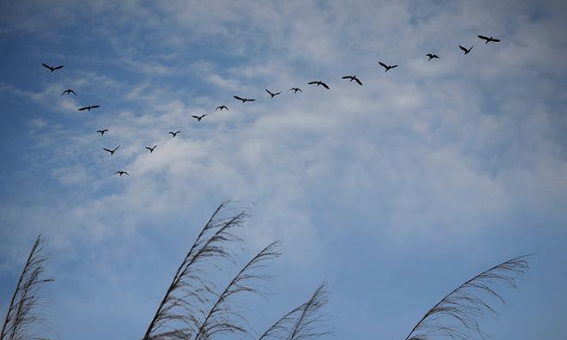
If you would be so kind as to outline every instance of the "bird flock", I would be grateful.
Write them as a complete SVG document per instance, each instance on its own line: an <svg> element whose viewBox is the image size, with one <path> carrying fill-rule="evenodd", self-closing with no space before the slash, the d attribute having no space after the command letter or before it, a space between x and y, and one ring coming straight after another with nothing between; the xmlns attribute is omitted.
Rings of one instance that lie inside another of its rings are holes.
<svg viewBox="0 0 567 340"><path fill-rule="evenodd" d="M485 44L492 42L497 43L502 41L492 36L477 35L477 37L485 42ZM384 68L385 73L398 67L400 65L394 64L388 64L382 61L378 61L379 65ZM355 75L346 75L341 78L350 82L355 82L362 87L362 81ZM319 79L306 83L310 85L320 86L330 91L329 85ZM63 69L65 65L51 66L45 63L41 64L52 73L55 71ZM100 105L88 105L78 108L78 111L89 111L100 108ZM257 101L253 98L247 98L242 96L234 95L233 98L244 103ZM103 146L103 150L107 152L112 156L121 147L119 145L112 149ZM473 44L469 49L459 44L459 49L463 51L463 55L470 54L474 46ZM61 96L66 95L72 95L77 96L77 94L73 89L69 88L62 92ZM283 93L281 91L274 92L264 89L272 99ZM440 59L439 55L432 53L427 53L428 62L434 59ZM123 175L130 176L128 172L124 170L118 170L113 174L122 177ZM159 145L147 146L145 148L151 155ZM293 87L288 90L295 94L304 92L298 87ZM96 131L101 137L108 133L109 129L105 128ZM218 111L229 110L226 105L220 105L215 108L215 112ZM190 116L199 122L208 114L204 114L199 116L194 115ZM179 130L167 132L174 138L182 131Z"/></svg>

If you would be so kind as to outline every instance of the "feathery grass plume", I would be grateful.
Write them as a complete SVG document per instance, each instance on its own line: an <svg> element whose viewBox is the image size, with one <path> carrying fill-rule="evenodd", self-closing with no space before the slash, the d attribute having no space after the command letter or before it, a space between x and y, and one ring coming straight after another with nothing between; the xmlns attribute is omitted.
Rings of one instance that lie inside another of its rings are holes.
<svg viewBox="0 0 567 340"><path fill-rule="evenodd" d="M219 267L213 260L221 258L232 261L233 254L226 248L224 244L241 240L231 233L234 228L242 226L248 215L244 212L239 213L225 217L226 210L230 210L225 202L218 207L204 227L177 270L169 287L146 331L143 340L165 340L188 339L200 325L200 316L205 313L205 306L209 304L216 295L214 291L214 283L206 277L206 271L211 266Z"/></svg>
<svg viewBox="0 0 567 340"><path fill-rule="evenodd" d="M270 276L256 272L266 267L266 262L280 256L279 246L279 242L277 241L270 244L262 250L247 263L232 280L221 294L209 312L192 338L195 340L209 340L216 336L224 333L243 334L250 335L249 331L245 328L246 319L242 314L240 308L237 308L239 304L234 300L235 296L244 293L248 293L264 295L266 294L257 288L257 284L261 281L268 279Z"/></svg>
<svg viewBox="0 0 567 340"><path fill-rule="evenodd" d="M320 310L329 302L329 293L325 282L323 282L312 295L310 299L290 312L285 315L274 324L257 339L260 340L302 340L313 339L328 335L332 335L333 331L331 327L326 324L326 319Z"/></svg>
<svg viewBox="0 0 567 340"><path fill-rule="evenodd" d="M45 283L52 282L53 278L43 278L44 267L47 257L41 254L43 241L40 234L37 238L34 244L21 274L10 302L0 335L0 340L16 340L41 339L33 333L32 327L42 323L42 319L34 312L34 308L38 303L40 299L38 292L41 285Z"/></svg>
<svg viewBox="0 0 567 340"><path fill-rule="evenodd" d="M504 304L505 300L493 286L500 282L516 289L516 281L518 277L524 274L529 267L527 260L530 255L524 255L499 264L475 276L458 287L448 294L429 310L415 326L405 340L428 340L440 337L448 337L454 339L469 339L473 333L478 333L481 337L484 336L477 319L487 313L497 315L497 313L489 303L482 297L495 298Z"/></svg>

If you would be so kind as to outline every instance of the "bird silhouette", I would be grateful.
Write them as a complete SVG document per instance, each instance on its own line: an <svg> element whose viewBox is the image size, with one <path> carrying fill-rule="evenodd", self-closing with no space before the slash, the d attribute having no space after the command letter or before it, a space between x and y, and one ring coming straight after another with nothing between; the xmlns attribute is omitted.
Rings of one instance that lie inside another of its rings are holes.
<svg viewBox="0 0 567 340"><path fill-rule="evenodd" d="M490 42L499 42L502 40L492 37L487 37L482 35L478 35L478 38L485 40L485 44L488 44Z"/></svg>
<svg viewBox="0 0 567 340"><path fill-rule="evenodd" d="M440 59L438 58L440 57L435 54L434 54L429 53L425 55L429 58L428 61L429 61L433 59Z"/></svg>
<svg viewBox="0 0 567 340"><path fill-rule="evenodd" d="M153 152L157 146L156 144L155 146L151 147L147 146L144 148L150 151L150 153L154 153Z"/></svg>
<svg viewBox="0 0 567 340"><path fill-rule="evenodd" d="M171 131L167 132L173 136L173 138L177 136L177 134L181 132L182 131L178 131L174 132Z"/></svg>
<svg viewBox="0 0 567 340"><path fill-rule="evenodd" d="M103 134L109 131L108 129L103 129L101 130L97 130L96 132L101 134L101 136L105 135Z"/></svg>
<svg viewBox="0 0 567 340"><path fill-rule="evenodd" d="M61 95L68 94L68 95L72 93L72 94L76 95L75 91L72 90L72 89L68 89L64 91L63 92Z"/></svg>
<svg viewBox="0 0 567 340"><path fill-rule="evenodd" d="M466 55L471 52L472 48L473 50L474 45L472 46L468 49L460 45L459 44L459 48L464 52L464 55Z"/></svg>
<svg viewBox="0 0 567 340"><path fill-rule="evenodd" d="M294 93L301 92L303 91L299 88L295 87L293 88L292 88L288 91L294 91Z"/></svg>
<svg viewBox="0 0 567 340"><path fill-rule="evenodd" d="M226 110L230 110L224 105L220 105L222 106L218 106L215 110L215 111L220 110L222 111L223 109Z"/></svg>
<svg viewBox="0 0 567 340"><path fill-rule="evenodd" d="M398 67L398 65L387 65L384 63L380 61L378 63L383 67L385 68L385 72L389 71L391 69Z"/></svg>
<svg viewBox="0 0 567 340"><path fill-rule="evenodd" d="M270 94L271 98L273 98L278 95L282 93L280 92L278 92L274 93L270 91L267 89L265 89L266 92Z"/></svg>
<svg viewBox="0 0 567 340"><path fill-rule="evenodd" d="M77 110L82 111L86 110L89 111L92 109L95 109L101 107L98 105L94 105L90 106L82 107Z"/></svg>
<svg viewBox="0 0 567 340"><path fill-rule="evenodd" d="M193 115L191 116L199 121L197 122L200 122L202 118L206 116L206 114L204 114L200 116Z"/></svg>
<svg viewBox="0 0 567 340"><path fill-rule="evenodd" d="M237 96L232 96L236 99L242 101L242 103L244 103L248 101L251 102L255 101L255 99L244 98Z"/></svg>
<svg viewBox="0 0 567 340"><path fill-rule="evenodd" d="M116 174L114 175L119 174L119 175L121 178L123 174L124 175L130 176L128 172L127 171L119 170L120 171L116 171L115 173Z"/></svg>
<svg viewBox="0 0 567 340"><path fill-rule="evenodd" d="M349 82L352 82L353 80L357 82L358 84L362 86L362 82L358 79L356 75L352 75L354 76L343 76L342 79L349 79Z"/></svg>
<svg viewBox="0 0 567 340"><path fill-rule="evenodd" d="M112 156L116 150L120 147L120 145L115 148L116 149L111 150L107 148L104 148L102 149L110 153L111 155Z"/></svg>
<svg viewBox="0 0 567 340"><path fill-rule="evenodd" d="M327 89L330 89L328 85L323 82L318 80L319 81L313 81L308 83L308 84L313 85L322 86Z"/></svg>
<svg viewBox="0 0 567 340"><path fill-rule="evenodd" d="M52 72L55 72L53 71L61 69L65 66L62 65L54 67L48 65L44 63L42 63L42 67L43 66L48 69Z"/></svg>

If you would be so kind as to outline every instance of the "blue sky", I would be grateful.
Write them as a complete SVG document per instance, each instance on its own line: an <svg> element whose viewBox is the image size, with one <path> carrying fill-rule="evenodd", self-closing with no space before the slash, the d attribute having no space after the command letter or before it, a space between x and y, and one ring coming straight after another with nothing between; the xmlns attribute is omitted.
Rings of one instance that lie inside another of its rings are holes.
<svg viewBox="0 0 567 340"><path fill-rule="evenodd" d="M514 256L535 252L531 270L520 281L520 289L503 291L509 303L499 307L500 319L484 319L482 325L494 339L565 339L567 315L567 104L567 6L564 1L298 1L121 1L22 1L0 3L0 136L0 309L4 312L21 267L37 233L43 235L50 253L49 272L57 280L43 291L51 303L42 310L61 339L136 339L142 336L174 272L197 233L218 204L229 199L249 208L252 216L241 235L246 241L242 261L276 238L283 241L283 256L274 263L270 300L249 299L251 325L259 330L305 299L326 278L333 293L328 308L337 339L403 339L423 314L445 294L478 272ZM502 43L485 45L476 34L501 37ZM328 83L332 90L310 87L306 82L319 79ZM351 73L359 76L364 87L340 79ZM378 60L401 66L384 74ZM78 106L101 104L98 110L78 112ZM66 65L52 74L40 64ZM129 171L130 178L112 176L119 168ZM122 146L112 158L101 149ZM464 57L457 45L476 46ZM242 105L232 95L258 99ZM272 100L263 88L284 93ZM60 96L67 87L76 90L77 96ZM437 53L441 59L428 62L425 53ZM296 85L304 90L296 96L287 90ZM111 130L102 138L94 132L102 127ZM149 144L159 145L152 155L143 148ZM214 112L214 107L224 104L231 110ZM208 114L199 124L190 116ZM167 131L182 130L174 140Z"/></svg>

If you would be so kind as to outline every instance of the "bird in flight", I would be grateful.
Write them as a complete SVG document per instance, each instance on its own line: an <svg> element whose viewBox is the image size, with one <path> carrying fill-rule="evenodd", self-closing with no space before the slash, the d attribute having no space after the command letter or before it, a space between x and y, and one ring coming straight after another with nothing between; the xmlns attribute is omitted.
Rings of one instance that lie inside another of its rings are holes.
<svg viewBox="0 0 567 340"><path fill-rule="evenodd" d="M224 108L224 110L228 110L228 108L224 105L220 105L222 106L218 106L215 110L215 111L220 110L222 111Z"/></svg>
<svg viewBox="0 0 567 340"><path fill-rule="evenodd" d="M435 54L434 54L429 53L425 55L429 58L428 61L429 61L433 59L440 59L438 58L440 57Z"/></svg>
<svg viewBox="0 0 567 340"><path fill-rule="evenodd" d="M204 114L200 116L193 115L191 116L199 121L197 122L200 122L202 118L206 116L206 114Z"/></svg>
<svg viewBox="0 0 567 340"><path fill-rule="evenodd" d="M95 109L101 107L98 105L94 105L90 106L82 107L77 110L82 111L86 110L89 111L92 109Z"/></svg>
<svg viewBox="0 0 567 340"><path fill-rule="evenodd" d="M237 96L232 96L236 99L242 101L242 103L244 103L248 101L252 102L256 100L254 99L244 98Z"/></svg>
<svg viewBox="0 0 567 340"><path fill-rule="evenodd" d="M328 85L321 81L314 81L307 83L311 85L316 84L318 86L322 86L327 89L330 89Z"/></svg>
<svg viewBox="0 0 567 340"><path fill-rule="evenodd" d="M75 91L72 90L72 89L68 89L64 91L63 92L61 95L67 94L70 95L71 93L75 95L76 95Z"/></svg>
<svg viewBox="0 0 567 340"><path fill-rule="evenodd" d="M485 40L485 44L488 44L490 42L499 42L502 40L492 37L487 37L482 35L478 35L478 38Z"/></svg>
<svg viewBox="0 0 567 340"><path fill-rule="evenodd" d="M352 75L354 76L343 76L342 79L349 79L349 82L352 82L353 80L357 82L358 84L362 86L362 82L358 79L356 75Z"/></svg>
<svg viewBox="0 0 567 340"><path fill-rule="evenodd" d="M459 44L459 48L464 52L464 55L466 55L471 52L472 48L473 50L474 45L472 46L468 49L460 45Z"/></svg>
<svg viewBox="0 0 567 340"><path fill-rule="evenodd" d="M380 61L378 63L383 67L385 68L385 72L389 71L391 69L398 67L398 65L387 65L384 63Z"/></svg>
<svg viewBox="0 0 567 340"><path fill-rule="evenodd" d="M271 98L273 98L278 95L282 93L280 92L278 92L274 93L270 91L267 89L265 89L266 92L270 94Z"/></svg>
<svg viewBox="0 0 567 340"><path fill-rule="evenodd" d="M105 135L103 134L109 131L108 129L103 129L101 130L97 130L96 132L101 134L101 136Z"/></svg>
<svg viewBox="0 0 567 340"><path fill-rule="evenodd" d="M174 132L171 131L167 132L173 136L173 138L177 136L177 134L181 132L182 131L178 131Z"/></svg>
<svg viewBox="0 0 567 340"><path fill-rule="evenodd" d="M130 176L128 172L126 171L120 170L116 172L115 175L118 174L121 178L123 174L124 175Z"/></svg>
<svg viewBox="0 0 567 340"><path fill-rule="evenodd" d="M294 93L301 92L303 91L299 88L295 87L293 88L292 88L288 91L294 91Z"/></svg>
<svg viewBox="0 0 567 340"><path fill-rule="evenodd" d="M153 152L157 146L158 145L155 145L152 147L147 146L144 148L150 151L150 153L154 153Z"/></svg>
<svg viewBox="0 0 567 340"><path fill-rule="evenodd" d="M43 66L48 69L52 72L56 70L62 69L64 66L62 65L54 67L48 65L44 63L42 63L42 67Z"/></svg>
<svg viewBox="0 0 567 340"><path fill-rule="evenodd" d="M104 148L102 149L110 153L111 155L112 156L116 150L120 147L120 145L115 148L116 149L111 150L107 148Z"/></svg>

